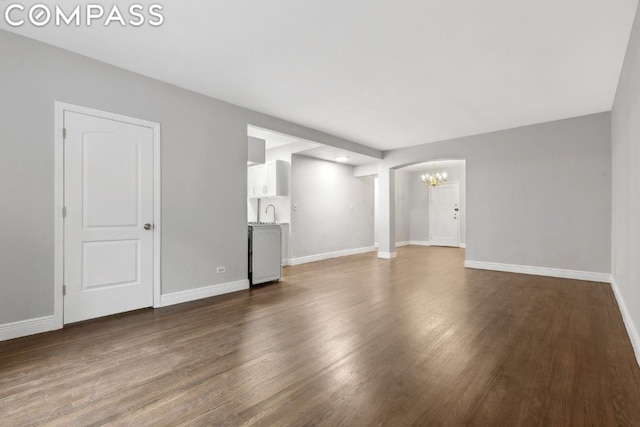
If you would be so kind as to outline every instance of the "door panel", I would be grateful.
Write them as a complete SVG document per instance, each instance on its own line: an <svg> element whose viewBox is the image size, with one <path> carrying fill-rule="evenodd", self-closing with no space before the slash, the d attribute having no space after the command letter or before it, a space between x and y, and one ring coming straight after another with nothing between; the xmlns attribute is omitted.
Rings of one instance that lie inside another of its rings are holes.
<svg viewBox="0 0 640 427"><path fill-rule="evenodd" d="M82 255L83 263L82 269L83 273L82 282L82 289L84 290L129 284L136 284L139 280L139 240L124 240L122 241L106 241L84 242Z"/></svg>
<svg viewBox="0 0 640 427"><path fill-rule="evenodd" d="M153 129L147 127L66 111L64 118L67 135L65 141L65 198L66 216L65 220L64 283L67 291L64 300L64 322L69 323L146 307L153 306L153 229L145 230L144 223L153 223Z"/></svg>
<svg viewBox="0 0 640 427"><path fill-rule="evenodd" d="M140 145L112 133L86 132L83 137L83 166L84 176L83 181L84 215L84 227L125 226L138 226L139 212L139 198L140 158Z"/></svg>
<svg viewBox="0 0 640 427"><path fill-rule="evenodd" d="M429 200L429 224L430 244L436 246L459 246L459 184L454 183L440 185L435 187L430 187Z"/></svg>

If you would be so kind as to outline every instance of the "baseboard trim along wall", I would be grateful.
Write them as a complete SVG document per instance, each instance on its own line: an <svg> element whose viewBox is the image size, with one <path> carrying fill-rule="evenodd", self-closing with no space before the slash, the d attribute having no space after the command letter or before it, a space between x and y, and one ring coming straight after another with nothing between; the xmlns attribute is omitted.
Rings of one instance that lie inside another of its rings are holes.
<svg viewBox="0 0 640 427"><path fill-rule="evenodd" d="M24 320L0 325L0 341L8 340L12 339L41 333L59 329L59 328L55 323L54 316L47 316L38 318Z"/></svg>
<svg viewBox="0 0 640 427"><path fill-rule="evenodd" d="M431 241L416 241L412 240L406 243L407 245L424 246L432 246L430 242ZM459 246L461 248L466 248L466 243L460 243ZM402 245L399 243L395 245L397 246L397 247Z"/></svg>
<svg viewBox="0 0 640 427"><path fill-rule="evenodd" d="M527 266L488 262L474 261L466 260L464 266L467 268L488 270L535 275L562 278L599 282L610 283L611 277L609 273L604 273L581 271L542 267Z"/></svg>
<svg viewBox="0 0 640 427"><path fill-rule="evenodd" d="M611 286L619 308L623 319L624 324L630 339L636 358L638 364L640 367L640 337L631 317L629 311L622 295L616 283L615 277L611 276Z"/></svg>
<svg viewBox="0 0 640 427"><path fill-rule="evenodd" d="M240 281L215 285L163 295L161 297L161 303L159 307L163 307L196 300L215 296L241 290L249 289L249 281L245 279ZM61 328L55 322L54 316L47 316L38 318L24 320L0 325L0 341L8 340L56 330Z"/></svg>
<svg viewBox="0 0 640 427"><path fill-rule="evenodd" d="M167 294L161 295L161 303L159 307L163 307L188 302L220 295L232 292L249 289L250 287L249 281L247 279L239 281L214 285L193 289Z"/></svg>
<svg viewBox="0 0 640 427"><path fill-rule="evenodd" d="M326 253L302 257L294 258L289 259L289 265L293 266L302 264L324 260L334 258L351 255L359 254L363 253L372 252L376 250L375 246L370 246L372 247L367 247L350 249Z"/></svg>
<svg viewBox="0 0 640 427"><path fill-rule="evenodd" d="M423 241L412 240L408 241L396 242L395 247L401 247L410 245L421 246L431 246L431 245L430 241ZM461 248L466 248L466 243L460 243L459 246ZM378 244L376 242L375 247L378 248Z"/></svg>

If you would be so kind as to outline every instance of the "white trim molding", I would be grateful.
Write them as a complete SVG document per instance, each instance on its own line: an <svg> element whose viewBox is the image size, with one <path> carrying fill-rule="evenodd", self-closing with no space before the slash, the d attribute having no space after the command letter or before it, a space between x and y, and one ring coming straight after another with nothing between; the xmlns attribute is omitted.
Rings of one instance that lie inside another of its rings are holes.
<svg viewBox="0 0 640 427"><path fill-rule="evenodd" d="M605 273L593 272L541 267L519 265L487 262L465 260L464 265L467 268L507 272L534 275L561 278L598 282L610 283L610 273Z"/></svg>
<svg viewBox="0 0 640 427"><path fill-rule="evenodd" d="M624 299L617 285L615 277L611 276L611 286L619 308L621 315L635 354L638 365L640 365L640 335L639 335Z"/></svg>
<svg viewBox="0 0 640 427"><path fill-rule="evenodd" d="M395 247L400 247L409 245L420 246L432 246L431 242L429 241L409 240L411 241L398 242L396 243ZM461 248L466 248L466 243L460 243L458 247ZM378 246L376 243L376 247Z"/></svg>
<svg viewBox="0 0 640 427"><path fill-rule="evenodd" d="M302 257L294 258L289 259L289 265L293 266L302 264L324 260L334 258L364 253L371 252L375 251L377 249L373 246L370 247L366 247L350 249L320 254Z"/></svg>
<svg viewBox="0 0 640 427"><path fill-rule="evenodd" d="M408 243L411 245L422 246L431 246L430 242L428 241L416 241L412 240Z"/></svg>
<svg viewBox="0 0 640 427"><path fill-rule="evenodd" d="M62 328L57 323L53 315L44 317L29 319L0 325L0 341L8 340L25 336L37 334Z"/></svg>
<svg viewBox="0 0 640 427"><path fill-rule="evenodd" d="M54 182L54 312L53 316L56 328L63 328L63 306L64 302L63 293L64 271L64 219L63 214L64 200L64 115L65 105L56 101L54 105Z"/></svg>
<svg viewBox="0 0 640 427"><path fill-rule="evenodd" d="M249 279L245 279L239 281L213 285L209 286L161 295L160 307L164 307L211 297L233 292L250 289Z"/></svg>
<svg viewBox="0 0 640 427"><path fill-rule="evenodd" d="M393 252L389 253L390 252L384 252L378 251L377 257L381 259L393 259L397 258L397 252Z"/></svg>

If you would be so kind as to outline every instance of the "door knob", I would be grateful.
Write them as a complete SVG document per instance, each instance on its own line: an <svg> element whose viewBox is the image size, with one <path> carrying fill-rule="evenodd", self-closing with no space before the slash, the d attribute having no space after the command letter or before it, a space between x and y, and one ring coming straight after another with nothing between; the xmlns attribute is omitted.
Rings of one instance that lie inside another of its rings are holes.
<svg viewBox="0 0 640 427"><path fill-rule="evenodd" d="M460 210L457 208L455 208L454 211L457 212Z"/></svg>
<svg viewBox="0 0 640 427"><path fill-rule="evenodd" d="M149 230L153 228L153 225L149 223L147 223L144 225L144 229L147 230Z"/></svg>

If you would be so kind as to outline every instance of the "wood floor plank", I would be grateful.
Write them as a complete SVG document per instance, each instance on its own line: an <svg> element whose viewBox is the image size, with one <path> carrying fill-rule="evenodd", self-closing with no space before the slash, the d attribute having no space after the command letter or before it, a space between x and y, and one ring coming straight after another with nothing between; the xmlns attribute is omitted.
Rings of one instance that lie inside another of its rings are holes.
<svg viewBox="0 0 640 427"><path fill-rule="evenodd" d="M464 252L458 248L400 247L397 260L378 260L374 254L363 254L286 268L283 281L236 293L155 310L142 310L69 326L62 330L0 343L0 424L9 426L38 425L62 426L79 425L193 426L214 425L479 425L557 426L576 425L640 425L640 372L609 284L464 269Z"/></svg>

